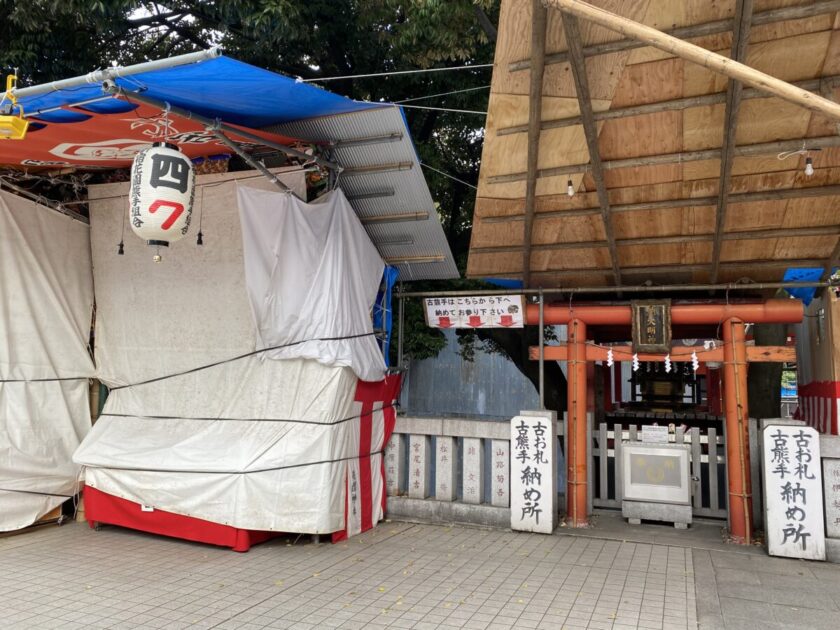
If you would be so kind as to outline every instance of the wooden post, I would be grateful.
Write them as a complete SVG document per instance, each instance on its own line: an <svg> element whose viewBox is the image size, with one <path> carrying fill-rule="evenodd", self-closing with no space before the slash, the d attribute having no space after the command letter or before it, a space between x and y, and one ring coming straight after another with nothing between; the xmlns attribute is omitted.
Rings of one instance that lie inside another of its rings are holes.
<svg viewBox="0 0 840 630"><path fill-rule="evenodd" d="M532 27L531 50L532 65L530 73L527 173L524 210L525 214L522 275L524 288L529 288L531 272L531 251L533 219L535 212L536 185L538 174L539 143L541 128L541 111L547 16L547 11L539 0L532 0Z"/></svg>
<svg viewBox="0 0 840 630"><path fill-rule="evenodd" d="M723 323L724 359L724 378L727 474L730 534L734 541L741 544L752 544L752 508L747 395L747 363L744 321L732 317Z"/></svg>
<svg viewBox="0 0 840 630"><path fill-rule="evenodd" d="M730 79L727 89L724 125L724 134L721 152L721 167L713 244L710 278L710 283L716 283L719 273L719 266L728 202L729 191L736 141L736 133L739 109L742 96L742 84L738 80ZM747 45L749 37L753 5L752 0L737 0L734 32L730 56L733 61L743 62L746 57Z"/></svg>
<svg viewBox="0 0 840 630"><path fill-rule="evenodd" d="M723 56L666 34L653 28L577 0L544 0L545 5L590 21L648 45L670 53L768 93L836 120L840 120L840 105L811 92L807 91Z"/></svg>
<svg viewBox="0 0 840 630"><path fill-rule="evenodd" d="M566 440L567 489L566 494L567 507L566 512L568 524L572 527L584 527L588 524L587 505L587 424L586 323L575 319L568 323L569 356L567 366L568 410L568 434Z"/></svg>

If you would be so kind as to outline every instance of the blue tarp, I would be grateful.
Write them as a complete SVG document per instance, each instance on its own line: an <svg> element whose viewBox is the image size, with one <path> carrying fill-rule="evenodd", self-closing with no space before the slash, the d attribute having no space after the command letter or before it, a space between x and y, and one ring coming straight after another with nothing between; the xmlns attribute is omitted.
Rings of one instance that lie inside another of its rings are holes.
<svg viewBox="0 0 840 630"><path fill-rule="evenodd" d="M806 282L819 281L824 270L823 268L790 268L786 270L783 278L783 282ZM790 295L801 300L807 307L813 299L816 291L816 288L794 288L786 290Z"/></svg>
<svg viewBox="0 0 840 630"><path fill-rule="evenodd" d="M381 342L381 347L384 357L386 366L390 365L389 357L391 336L393 327L392 306L392 297L393 289L398 278L399 270L395 267L386 265L383 275L383 280L382 287L378 293L373 309L373 321L374 329L385 331L385 335Z"/></svg>
<svg viewBox="0 0 840 630"><path fill-rule="evenodd" d="M356 111L382 106L378 104L357 102L305 83L229 58L223 56L210 60L116 79L119 86L132 91L141 90L146 95L212 118L221 117L225 122L256 128L308 118ZM98 84L62 90L40 96L20 99L27 113L103 96L102 87ZM93 113L114 113L133 110L131 104L109 101L101 101L81 107ZM84 114L64 111L44 114L42 118L55 122L84 120Z"/></svg>

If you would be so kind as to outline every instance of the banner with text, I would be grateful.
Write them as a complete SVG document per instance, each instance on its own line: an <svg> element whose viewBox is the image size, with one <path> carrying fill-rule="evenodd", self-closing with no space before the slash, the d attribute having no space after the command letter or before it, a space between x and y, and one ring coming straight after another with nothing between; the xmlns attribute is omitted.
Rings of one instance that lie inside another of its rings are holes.
<svg viewBox="0 0 840 630"><path fill-rule="evenodd" d="M426 298L424 301L427 326L438 328L522 328L524 324L524 300L522 295L494 295L490 296L456 297L450 298Z"/></svg>

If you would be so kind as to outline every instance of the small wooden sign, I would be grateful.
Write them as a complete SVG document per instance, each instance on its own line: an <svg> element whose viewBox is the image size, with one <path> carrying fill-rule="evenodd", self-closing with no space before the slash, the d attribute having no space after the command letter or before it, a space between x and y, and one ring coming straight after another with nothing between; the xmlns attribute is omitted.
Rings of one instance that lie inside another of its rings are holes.
<svg viewBox="0 0 840 630"><path fill-rule="evenodd" d="M660 300L639 300L631 302L632 320L632 337L633 351L639 353L665 353L670 352L672 336L670 309L671 305L670 298Z"/></svg>

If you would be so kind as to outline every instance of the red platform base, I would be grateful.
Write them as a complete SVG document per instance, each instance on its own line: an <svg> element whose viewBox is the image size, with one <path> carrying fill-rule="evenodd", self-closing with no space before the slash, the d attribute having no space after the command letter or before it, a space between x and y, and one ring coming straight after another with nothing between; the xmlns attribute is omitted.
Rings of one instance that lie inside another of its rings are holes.
<svg viewBox="0 0 840 630"><path fill-rule="evenodd" d="M247 530L156 509L152 511L142 511L140 504L111 495L92 487L86 486L84 492L85 517L91 527L98 523L114 525L181 539L227 547L239 552L247 552L251 546L283 534L278 532Z"/></svg>

